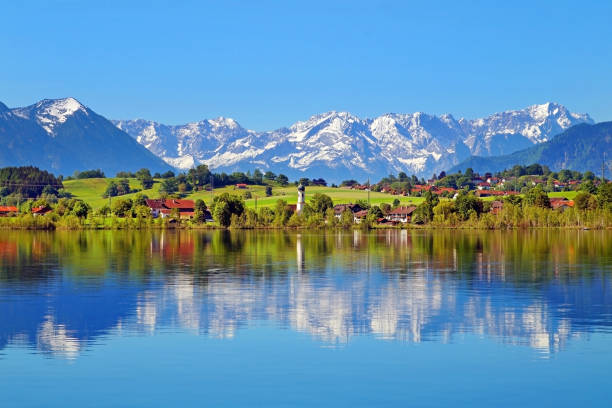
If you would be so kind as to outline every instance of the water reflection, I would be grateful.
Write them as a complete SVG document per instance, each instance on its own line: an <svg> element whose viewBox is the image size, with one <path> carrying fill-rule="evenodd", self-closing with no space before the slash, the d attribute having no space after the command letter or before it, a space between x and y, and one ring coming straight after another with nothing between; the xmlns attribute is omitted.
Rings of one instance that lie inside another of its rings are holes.
<svg viewBox="0 0 612 408"><path fill-rule="evenodd" d="M368 233L360 231L327 234L267 232L43 232L5 232L0 239L0 349L10 345L33 348L45 354L73 358L102 336L135 333L152 335L161 330L180 330L221 338L237 336L238 330L270 321L281 328L305 332L327 343L342 345L356 336L371 335L383 340L457 342L466 334L486 336L507 344L528 345L546 354L560 351L572 339L587 338L594 331L609 331L612 321L612 233L591 231L485 232L387 231Z"/></svg>

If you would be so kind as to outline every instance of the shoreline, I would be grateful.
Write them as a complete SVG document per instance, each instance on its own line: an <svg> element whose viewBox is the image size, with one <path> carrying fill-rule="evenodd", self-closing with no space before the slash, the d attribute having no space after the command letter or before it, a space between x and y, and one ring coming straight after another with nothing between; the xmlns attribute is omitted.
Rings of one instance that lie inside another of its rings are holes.
<svg viewBox="0 0 612 408"><path fill-rule="evenodd" d="M327 231L349 231L354 230L365 231L388 230L474 230L484 231L487 230L491 231L542 230L594 230L601 231L612 230L612 226L544 226L489 227L481 226L457 225L453 226L435 225L418 225L410 224L407 226L384 226L362 227L358 225L347 227L336 226L332 227L290 226L279 227L275 226L240 227L225 227L213 225L209 226L179 225L172 225L168 226L162 225L149 225L140 227L134 226L59 226L55 225L41 226L14 226L0 225L0 230L5 231L143 231L150 230L154 231L173 230L213 231L217 230L224 231L302 231L306 230Z"/></svg>

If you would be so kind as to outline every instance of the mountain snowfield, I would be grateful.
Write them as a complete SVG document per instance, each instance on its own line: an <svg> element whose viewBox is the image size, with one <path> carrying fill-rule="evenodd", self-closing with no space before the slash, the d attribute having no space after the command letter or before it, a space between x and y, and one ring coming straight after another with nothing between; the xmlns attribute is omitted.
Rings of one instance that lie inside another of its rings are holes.
<svg viewBox="0 0 612 408"><path fill-rule="evenodd" d="M291 177L323 177L329 180L377 178L392 173L404 172L421 176L427 176L449 168L472 155L488 156L506 154L546 141L570 127L580 123L594 123L588 114L573 113L563 106L555 103L545 103L520 110L501 112L484 118L471 120L462 118L457 120L450 114L437 116L419 112L411 114L387 114L371 119L362 119L347 112L329 112L313 116L305 121L298 122L289 127L272 131L258 132L242 128L235 120L223 117L175 126L171 126L141 119L112 121L118 128L126 132L151 151L173 166L184 169L203 163L218 171L245 171L257 168L286 174Z"/></svg>

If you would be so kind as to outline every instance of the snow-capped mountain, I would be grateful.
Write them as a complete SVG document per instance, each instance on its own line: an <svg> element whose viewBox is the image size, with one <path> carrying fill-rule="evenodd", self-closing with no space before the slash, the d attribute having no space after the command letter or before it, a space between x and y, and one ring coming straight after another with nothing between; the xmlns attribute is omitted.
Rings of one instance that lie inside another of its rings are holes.
<svg viewBox="0 0 612 408"><path fill-rule="evenodd" d="M11 109L0 103L0 143L3 147L0 151L0 167L11 166L33 165L59 174L70 175L76 170L101 169L111 176L120 171L135 171L146 166L153 171L166 171L172 167L135 141L132 137L118 129L110 122L73 98L55 99L46 99L30 106Z"/></svg>
<svg viewBox="0 0 612 408"><path fill-rule="evenodd" d="M142 120L112 121L118 128L135 137L138 142L170 164L175 167L185 169L200 163L224 148L228 143L255 133L245 129L232 119L220 117L216 119L201 121L178 126L163 125L152 121Z"/></svg>
<svg viewBox="0 0 612 408"><path fill-rule="evenodd" d="M540 105L534 105L522 110L498 113L482 119L456 119L450 114L438 116L418 112L413 114L386 114L373 119L362 119L346 112L329 112L317 115L289 127L267 132L256 132L242 128L235 120L223 118L202 121L180 126L169 126L150 121L138 120L112 121L119 127L168 163L183 169L202 163L219 171L245 171L257 168L283 173L291 177L323 177L329 180L374 178L401 171L424 176L447 169L474 154L484 155L507 154L546 140L577 123L594 123L587 114L574 114L559 104L548 103Z"/></svg>
<svg viewBox="0 0 612 408"><path fill-rule="evenodd" d="M497 113L483 119L471 120L460 119L459 123L467 136L465 142L469 147L473 155L487 156L508 154L521 149L549 140L553 136L562 132L568 128L580 123L594 123L588 114L579 114L570 112L566 107L553 103L537 104L522 110Z"/></svg>

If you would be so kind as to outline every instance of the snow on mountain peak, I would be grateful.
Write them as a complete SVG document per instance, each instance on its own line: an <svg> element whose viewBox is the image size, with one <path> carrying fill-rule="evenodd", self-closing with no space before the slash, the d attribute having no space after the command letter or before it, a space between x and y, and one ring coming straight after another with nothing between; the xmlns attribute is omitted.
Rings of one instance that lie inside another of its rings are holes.
<svg viewBox="0 0 612 408"><path fill-rule="evenodd" d="M148 127L137 121L115 121L115 124L172 165L184 168L203 163L223 171L247 170L256 167L290 175L303 174L308 171L335 174L339 177L360 177L364 175L382 175L400 171L428 176L433 172L448 168L472 154L485 156L510 153L543 141L578 123L594 123L588 115L571 113L563 105L547 102L520 110L501 112L479 119L455 119L451 114L433 115L422 112L408 114L388 113L372 119L362 119L345 111L331 111L313 115L304 121L298 121L289 127L267 132L255 132L243 128L231 118L220 117L180 126L166 126L154 122Z"/></svg>
<svg viewBox="0 0 612 408"><path fill-rule="evenodd" d="M45 99L30 107L18 109L22 115L26 113L27 117L35 117L37 121L50 135L54 135L54 130L58 125L66 122L68 118L78 111L84 112L87 115L87 110L82 104L72 97L60 99Z"/></svg>

